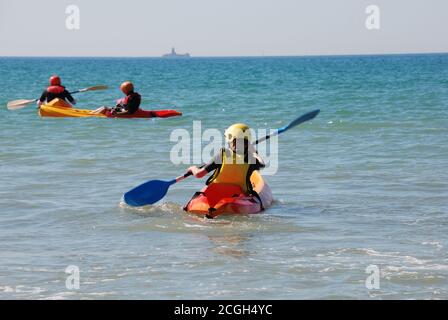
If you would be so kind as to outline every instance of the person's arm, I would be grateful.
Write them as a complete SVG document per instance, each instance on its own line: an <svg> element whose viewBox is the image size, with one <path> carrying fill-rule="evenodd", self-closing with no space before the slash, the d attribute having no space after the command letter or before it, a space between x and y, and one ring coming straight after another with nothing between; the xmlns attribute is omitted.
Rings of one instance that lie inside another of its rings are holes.
<svg viewBox="0 0 448 320"><path fill-rule="evenodd" d="M202 169L196 166L192 166L187 170L190 172L192 172L193 176L195 176L197 178L201 178L205 176L208 173L204 166Z"/></svg>
<svg viewBox="0 0 448 320"><path fill-rule="evenodd" d="M63 92L65 98L69 100L69 101L72 105L76 105L76 101L72 96L67 90L64 90L64 94Z"/></svg>
<svg viewBox="0 0 448 320"><path fill-rule="evenodd" d="M208 174L209 173L215 170L220 166L221 160L220 161L222 152L218 153L220 154L215 155L215 156L211 161L201 168L197 167L198 166L193 166L188 169L188 173L189 172L191 171L193 175L197 178L201 178Z"/></svg>
<svg viewBox="0 0 448 320"><path fill-rule="evenodd" d="M261 157L257 152L254 146L250 143L249 142L248 151L249 155L251 155L254 159L255 157L256 162L255 164L257 168L256 170L258 170L265 167L266 166L264 161Z"/></svg>
<svg viewBox="0 0 448 320"><path fill-rule="evenodd" d="M45 90L44 90L37 102L38 107L40 107L46 99L47 95L47 91Z"/></svg>

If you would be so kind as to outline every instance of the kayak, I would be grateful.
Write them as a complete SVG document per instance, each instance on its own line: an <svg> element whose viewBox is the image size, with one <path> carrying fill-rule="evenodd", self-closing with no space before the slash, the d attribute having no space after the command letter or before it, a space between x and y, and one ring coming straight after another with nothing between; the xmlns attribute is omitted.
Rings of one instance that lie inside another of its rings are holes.
<svg viewBox="0 0 448 320"><path fill-rule="evenodd" d="M112 115L110 111L107 111L105 114L101 113L98 114L93 112L93 110L81 109L74 108L67 102L61 99L57 98L46 104L42 105L39 109L39 115L42 117L87 117L110 118L150 118L157 117L164 118L183 115L182 113L175 110L145 110L139 109L134 113L130 115Z"/></svg>
<svg viewBox="0 0 448 320"><path fill-rule="evenodd" d="M99 114L93 113L93 110L73 108L69 103L61 99L56 98L50 102L41 106L39 109L39 115L42 117L87 117L110 118L150 118L157 117L164 118L183 115L182 113L175 110L145 110L139 109L134 113L130 115L120 115L122 116L112 115L109 111L105 114L101 113Z"/></svg>
<svg viewBox="0 0 448 320"><path fill-rule="evenodd" d="M206 215L213 218L219 215L228 214L256 214L271 206L273 199L272 193L270 188L258 171L254 171L250 178L253 188L259 195L263 205L262 207L259 200L256 196L243 194L240 187L235 185L213 183L207 186L203 189L195 194L192 199L188 202L184 208L185 211L200 215Z"/></svg>

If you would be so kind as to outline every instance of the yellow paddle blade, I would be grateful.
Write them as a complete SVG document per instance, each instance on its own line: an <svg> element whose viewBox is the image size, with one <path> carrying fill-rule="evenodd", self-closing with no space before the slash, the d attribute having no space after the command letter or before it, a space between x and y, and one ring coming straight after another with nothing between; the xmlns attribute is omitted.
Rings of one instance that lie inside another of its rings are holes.
<svg viewBox="0 0 448 320"><path fill-rule="evenodd" d="M104 85L98 85L100 86L95 86L79 90L79 92L94 91L100 90L104 90L108 89L108 86Z"/></svg>
<svg viewBox="0 0 448 320"><path fill-rule="evenodd" d="M34 98L34 100L30 100L21 99L17 100L11 101L7 103L7 108L10 110L16 110L24 107L27 105L36 101Z"/></svg>

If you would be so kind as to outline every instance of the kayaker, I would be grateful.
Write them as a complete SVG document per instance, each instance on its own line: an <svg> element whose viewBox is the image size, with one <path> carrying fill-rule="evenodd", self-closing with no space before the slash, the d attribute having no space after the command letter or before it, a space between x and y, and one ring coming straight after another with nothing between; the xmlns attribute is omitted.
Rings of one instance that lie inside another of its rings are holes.
<svg viewBox="0 0 448 320"><path fill-rule="evenodd" d="M112 108L102 107L94 111L94 113L101 113L115 115L119 116L122 115L131 115L138 111L141 103L141 95L134 91L134 86L132 82L127 81L120 84L120 90L125 94L124 98L118 100L116 106Z"/></svg>
<svg viewBox="0 0 448 320"><path fill-rule="evenodd" d="M214 172L207 181L206 184L209 185L214 183L231 184L239 186L242 192L247 195L252 194L260 200L259 196L253 189L250 180L251 175L255 170L259 170L265 167L265 163L258 154L250 141L252 137L250 129L246 124L238 123L229 127L225 132L225 137L228 147L222 148L218 154L207 164L201 168L193 166L188 169L195 177L200 178L213 171Z"/></svg>
<svg viewBox="0 0 448 320"><path fill-rule="evenodd" d="M61 80L59 76L55 75L50 77L49 82L50 85L46 88L37 102L37 104L39 107L44 103L50 102L54 99L58 98L66 101L68 100L72 105L76 105L76 100L72 96L65 88L65 87L61 85Z"/></svg>

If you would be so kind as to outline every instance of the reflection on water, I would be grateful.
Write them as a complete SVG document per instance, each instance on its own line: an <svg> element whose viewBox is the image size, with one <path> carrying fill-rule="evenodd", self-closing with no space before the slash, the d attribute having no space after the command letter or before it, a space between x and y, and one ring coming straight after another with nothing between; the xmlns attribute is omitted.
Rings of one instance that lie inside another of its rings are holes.
<svg viewBox="0 0 448 320"><path fill-rule="evenodd" d="M234 258L245 258L249 256L251 252L244 246L251 237L250 235L208 235L208 239L215 245L211 250L215 253Z"/></svg>

